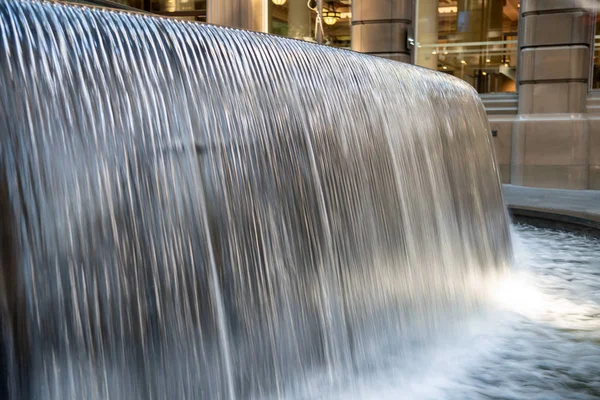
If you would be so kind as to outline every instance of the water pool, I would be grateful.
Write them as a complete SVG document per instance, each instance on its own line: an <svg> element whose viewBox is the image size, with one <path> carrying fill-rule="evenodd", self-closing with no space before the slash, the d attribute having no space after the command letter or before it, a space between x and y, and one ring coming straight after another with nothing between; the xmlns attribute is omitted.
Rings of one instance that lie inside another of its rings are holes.
<svg viewBox="0 0 600 400"><path fill-rule="evenodd" d="M490 294L491 304L485 312L463 323L459 334L451 334L435 347L414 356L411 362L402 361L402 367L392 368L376 377L355 382L342 392L323 394L312 393L310 397L377 399L527 399L600 399L600 239L561 231L537 228L529 225L515 225L513 229L515 252L515 264L509 276L498 283Z"/></svg>

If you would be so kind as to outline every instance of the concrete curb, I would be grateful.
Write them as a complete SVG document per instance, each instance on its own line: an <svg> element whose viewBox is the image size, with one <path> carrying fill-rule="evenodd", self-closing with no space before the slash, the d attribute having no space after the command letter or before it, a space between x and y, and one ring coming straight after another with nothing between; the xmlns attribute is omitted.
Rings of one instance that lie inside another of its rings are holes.
<svg viewBox="0 0 600 400"><path fill-rule="evenodd" d="M532 207L517 206L508 204L507 207L512 218L517 221L528 222L534 225L542 227L569 230L600 237L600 217L594 214L583 213L566 210L547 209Z"/></svg>

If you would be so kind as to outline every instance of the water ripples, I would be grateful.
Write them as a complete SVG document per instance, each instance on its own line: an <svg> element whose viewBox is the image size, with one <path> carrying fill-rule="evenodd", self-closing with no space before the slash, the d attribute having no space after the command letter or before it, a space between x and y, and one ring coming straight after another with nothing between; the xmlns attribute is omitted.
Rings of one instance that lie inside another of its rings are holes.
<svg viewBox="0 0 600 400"><path fill-rule="evenodd" d="M515 265L511 273L496 284L491 294L492 302L488 310L465 322L459 331L449 332L445 340L418 355L411 366L389 370L377 380L365 381L357 394L331 395L332 398L386 399L477 400L571 399L590 400L600 398L600 239L582 236L575 233L536 228L528 225L516 225L514 229Z"/></svg>

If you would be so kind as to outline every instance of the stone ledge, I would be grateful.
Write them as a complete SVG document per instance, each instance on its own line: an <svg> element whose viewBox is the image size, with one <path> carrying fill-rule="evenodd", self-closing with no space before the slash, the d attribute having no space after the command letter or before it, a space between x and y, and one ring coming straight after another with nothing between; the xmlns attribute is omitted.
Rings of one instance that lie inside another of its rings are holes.
<svg viewBox="0 0 600 400"><path fill-rule="evenodd" d="M533 210L543 210L556 213L600 221L600 191L592 190L572 190L536 188L504 184L503 189L505 203L509 207Z"/></svg>
<svg viewBox="0 0 600 400"><path fill-rule="evenodd" d="M528 222L537 226L570 230L576 230L580 232L600 237L600 218L594 215L582 213L576 213L564 210L545 209L514 206L508 205L507 207L511 216L515 219L524 222Z"/></svg>
<svg viewBox="0 0 600 400"><path fill-rule="evenodd" d="M529 222L534 225L555 228L573 229L600 236L600 191L588 190L579 191L575 190L543 189L504 184L503 191L505 202L509 211L518 221Z"/></svg>

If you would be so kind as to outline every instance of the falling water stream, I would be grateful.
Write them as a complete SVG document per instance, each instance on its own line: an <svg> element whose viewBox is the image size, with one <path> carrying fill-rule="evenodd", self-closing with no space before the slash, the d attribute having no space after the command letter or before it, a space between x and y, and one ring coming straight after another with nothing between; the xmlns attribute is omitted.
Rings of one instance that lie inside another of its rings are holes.
<svg viewBox="0 0 600 400"><path fill-rule="evenodd" d="M386 386L390 398L479 398L492 392L480 381L491 371L499 371L497 383L516 386L508 361L484 345L490 341L509 352L500 330L516 326L511 312L498 306L496 293L520 287L508 274L513 249L485 112L476 92L466 83L443 74L392 61L258 33L100 9L29 0L0 0L0 203L2 242L0 292L2 396L16 399L383 398ZM477 356L483 370L454 363ZM476 350L461 353L460 337ZM449 382L425 380L437 372ZM504 394L488 398L529 398ZM432 394L414 389L425 386Z"/></svg>
<svg viewBox="0 0 600 400"><path fill-rule="evenodd" d="M483 312L474 313L464 319L458 332L448 331L444 337L413 356L408 364L401 359L390 359L388 368L358 381L353 387L342 393L333 392L316 377L309 387L313 390L292 398L363 399L376 400L408 399L415 400L482 400L565 399L592 400L600 398L600 239L562 231L536 228L528 225L518 225L514 227L515 260L511 273L495 283L490 292L489 302Z"/></svg>

